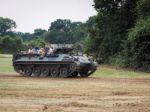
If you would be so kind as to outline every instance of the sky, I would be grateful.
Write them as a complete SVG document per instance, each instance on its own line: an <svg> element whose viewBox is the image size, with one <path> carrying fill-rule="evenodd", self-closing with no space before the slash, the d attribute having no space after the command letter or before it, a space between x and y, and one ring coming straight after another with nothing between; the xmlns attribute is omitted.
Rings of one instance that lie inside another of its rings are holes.
<svg viewBox="0 0 150 112"><path fill-rule="evenodd" d="M15 21L17 25L17 29L16 27L15 31L28 32L33 33L34 31L34 29L40 28L45 29L47 30L52 22L58 19L69 19L73 22L79 21L84 22L86 22L90 16L96 15L96 13L97 13L92 5L94 4L93 0L0 0L0 17L9 18Z"/></svg>

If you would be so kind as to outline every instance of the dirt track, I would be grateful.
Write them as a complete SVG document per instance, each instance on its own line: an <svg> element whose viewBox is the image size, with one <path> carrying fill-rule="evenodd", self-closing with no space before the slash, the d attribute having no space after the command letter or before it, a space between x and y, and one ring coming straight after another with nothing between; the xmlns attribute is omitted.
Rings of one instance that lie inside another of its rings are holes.
<svg viewBox="0 0 150 112"><path fill-rule="evenodd" d="M16 74L0 74L0 112L43 112L41 111L48 112L150 112L150 78L114 78L94 77L86 78L78 79L80 78L74 79L64 79L52 78L54 79L48 78L33 78L23 77Z"/></svg>

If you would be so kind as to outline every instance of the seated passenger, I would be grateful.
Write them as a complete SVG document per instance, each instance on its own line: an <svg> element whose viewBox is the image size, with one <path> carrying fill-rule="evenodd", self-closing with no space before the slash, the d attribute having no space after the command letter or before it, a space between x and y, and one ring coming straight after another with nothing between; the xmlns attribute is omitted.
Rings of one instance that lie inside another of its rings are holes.
<svg viewBox="0 0 150 112"><path fill-rule="evenodd" d="M31 48L29 48L28 51L28 53L33 53Z"/></svg>
<svg viewBox="0 0 150 112"><path fill-rule="evenodd" d="M42 48L38 51L39 55L40 53L42 57L43 56L45 55L45 50L46 49Z"/></svg>
<svg viewBox="0 0 150 112"><path fill-rule="evenodd" d="M32 48L32 53L35 53L36 52L35 48Z"/></svg>
<svg viewBox="0 0 150 112"><path fill-rule="evenodd" d="M49 48L49 50L47 54L49 54L47 55L53 54L53 48Z"/></svg>
<svg viewBox="0 0 150 112"><path fill-rule="evenodd" d="M36 47L37 48L33 48L32 51L35 55L36 54L38 53L38 48Z"/></svg>
<svg viewBox="0 0 150 112"><path fill-rule="evenodd" d="M36 54L38 54L39 48L37 46L35 49Z"/></svg>
<svg viewBox="0 0 150 112"><path fill-rule="evenodd" d="M49 50L49 48L47 47L45 47L45 54L48 54Z"/></svg>

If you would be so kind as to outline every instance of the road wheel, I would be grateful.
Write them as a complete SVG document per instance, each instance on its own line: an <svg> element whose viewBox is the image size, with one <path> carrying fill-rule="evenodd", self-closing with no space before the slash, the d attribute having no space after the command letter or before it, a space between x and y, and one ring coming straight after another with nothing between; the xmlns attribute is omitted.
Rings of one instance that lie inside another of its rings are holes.
<svg viewBox="0 0 150 112"><path fill-rule="evenodd" d="M71 74L71 78L79 77L78 76L78 72L74 72Z"/></svg>
<svg viewBox="0 0 150 112"><path fill-rule="evenodd" d="M81 72L80 73L80 77L88 77L88 72L83 71Z"/></svg>
<svg viewBox="0 0 150 112"><path fill-rule="evenodd" d="M70 65L70 69L71 71L75 71L76 69L76 64L74 63Z"/></svg>
<svg viewBox="0 0 150 112"><path fill-rule="evenodd" d="M52 67L51 70L51 77L58 77L59 73L59 71L57 67Z"/></svg>
<svg viewBox="0 0 150 112"><path fill-rule="evenodd" d="M14 68L15 71L19 73L22 73L22 69L20 65L16 65Z"/></svg>
<svg viewBox="0 0 150 112"><path fill-rule="evenodd" d="M62 67L61 69L60 67L60 75L59 76L63 78L69 77L68 76L68 69L66 67Z"/></svg>
<svg viewBox="0 0 150 112"><path fill-rule="evenodd" d="M37 77L40 76L41 72L41 71L40 67L35 67L33 70L33 76Z"/></svg>
<svg viewBox="0 0 150 112"><path fill-rule="evenodd" d="M42 67L41 76L46 77L49 75L49 68L48 67L44 67L43 69Z"/></svg>
<svg viewBox="0 0 150 112"><path fill-rule="evenodd" d="M31 76L32 74L32 68L30 67L25 67L24 70L24 76Z"/></svg>

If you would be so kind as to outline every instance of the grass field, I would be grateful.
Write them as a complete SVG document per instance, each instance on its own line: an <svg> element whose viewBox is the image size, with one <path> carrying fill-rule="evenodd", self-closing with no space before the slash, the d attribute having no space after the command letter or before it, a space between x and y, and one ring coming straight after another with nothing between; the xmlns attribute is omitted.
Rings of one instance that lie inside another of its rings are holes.
<svg viewBox="0 0 150 112"><path fill-rule="evenodd" d="M3 73L14 73L15 72L12 65L12 58L10 57L0 57L0 72Z"/></svg>
<svg viewBox="0 0 150 112"><path fill-rule="evenodd" d="M0 54L0 58L12 58L12 55L8 54Z"/></svg>

